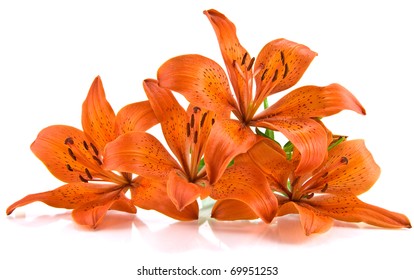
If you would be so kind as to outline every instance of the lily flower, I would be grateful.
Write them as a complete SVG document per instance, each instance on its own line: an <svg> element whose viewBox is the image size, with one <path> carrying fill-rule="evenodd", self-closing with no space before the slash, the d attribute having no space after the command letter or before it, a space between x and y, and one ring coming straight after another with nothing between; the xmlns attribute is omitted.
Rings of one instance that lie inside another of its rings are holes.
<svg viewBox="0 0 414 280"><path fill-rule="evenodd" d="M194 216L198 216L197 198L206 198L211 190L204 167L200 169L200 163L204 154L206 141L215 122L215 113L190 104L187 111L178 103L171 91L158 86L158 80L146 79L143 84L150 103L160 123L165 140L172 154L163 145L157 138L148 133L139 131L131 132L121 136L106 146L104 165L110 169L138 174L148 180L164 185L169 197L179 211L183 211L186 207L190 206L197 210Z"/></svg>
<svg viewBox="0 0 414 280"><path fill-rule="evenodd" d="M369 190L377 180L380 174L380 169L365 145L363 140L352 140L342 142L329 150L327 158L321 166L313 171L298 176L294 171L301 155L296 154L291 160L287 160L285 155L267 143L263 141L254 146L248 153L251 158L268 177L271 186L279 202L278 216L295 213L299 214L301 223L307 235L324 232L331 228L334 219L349 222L364 222L371 225L387 228L411 228L411 223L405 215L387 210L361 201L357 196ZM254 217L252 211L244 216Z"/></svg>
<svg viewBox="0 0 414 280"><path fill-rule="evenodd" d="M211 139L207 144L205 160L207 172L212 183L217 182L229 163L236 155L244 153L256 143L256 137L250 127L261 127L282 132L297 148L303 157L295 172L302 174L314 169L322 163L326 156L327 146L329 142L325 128L315 119L337 113L346 108L365 115L365 110L350 92L338 84L332 84L325 87L310 86L299 88L289 93L281 100L260 113L257 112L267 97L292 87L298 82L313 59L317 54L306 46L284 39L273 40L265 45L256 58L252 57L241 44L238 39L235 25L221 13L215 10L203 11L215 30L227 71L227 74L219 64L206 57L194 54L177 56L167 61L159 68L157 77L161 86L182 94L191 103L215 112L220 116L225 116L232 112L237 119L223 118L213 127Z"/></svg>
<svg viewBox="0 0 414 280"><path fill-rule="evenodd" d="M50 206L60 208L73 209L72 214L74 220L81 225L87 225L94 228L101 222L108 210L117 210L136 214L136 206L154 209L180 219L192 219L192 211L178 212L169 199L165 190L160 185L139 177L134 177L132 173L116 172L103 168L105 146L122 134L135 130L144 131L159 123L148 101L133 103L122 108L116 116L107 100L101 80L98 75L92 84L82 108L82 123L83 131L71 126L61 125L49 126L41 131L31 146L32 151L46 166L53 175L66 184L53 190L29 195L10 205L6 211L9 216L16 208L38 201L45 203ZM148 196L152 196L152 200L148 201ZM130 198L125 194L130 191Z"/></svg>

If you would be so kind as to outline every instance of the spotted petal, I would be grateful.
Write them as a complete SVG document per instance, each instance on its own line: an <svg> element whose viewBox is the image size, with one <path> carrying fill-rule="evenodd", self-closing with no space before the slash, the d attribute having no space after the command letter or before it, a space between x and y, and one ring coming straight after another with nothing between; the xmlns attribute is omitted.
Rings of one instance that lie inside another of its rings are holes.
<svg viewBox="0 0 414 280"><path fill-rule="evenodd" d="M129 104L125 106L118 112L116 116L116 121L115 130L117 136L132 131L146 131L158 123L158 120L154 113L149 101L138 102Z"/></svg>

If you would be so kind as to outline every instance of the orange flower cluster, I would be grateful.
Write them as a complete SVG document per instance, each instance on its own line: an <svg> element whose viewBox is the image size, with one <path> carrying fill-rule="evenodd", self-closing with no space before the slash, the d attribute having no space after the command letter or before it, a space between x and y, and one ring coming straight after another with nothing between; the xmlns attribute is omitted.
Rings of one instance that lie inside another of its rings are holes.
<svg viewBox="0 0 414 280"><path fill-rule="evenodd" d="M173 57L158 69L157 78L143 81L143 88L149 100L127 105L116 114L106 99L102 83L99 77L94 80L82 108L82 130L69 126L57 125L44 128L31 146L33 153L44 163L51 173L66 184L53 190L29 195L11 205L6 212L10 214L17 208L36 201L41 201L53 207L72 209L72 217L78 223L96 228L110 209L136 214L137 208L152 209L178 220L198 220L200 200L210 197L215 202L210 217L221 220L258 219L270 224L276 217L294 213L299 215L305 234L324 232L331 227L334 219L350 222L363 222L380 227L395 228L411 227L409 220L404 215L362 202L357 196L369 190L380 176L380 169L362 140L348 140L344 137L335 135L321 122L323 118L347 109L365 115L365 109L350 92L339 84L323 86L302 86L287 93L274 104L267 106L267 97L288 89L296 84L317 54L305 46L285 39L277 39L266 44L255 58L239 42L234 24L217 10L204 11L215 31L226 68L205 56L192 54ZM159 123L168 148L146 130ZM188 108L183 108L174 97L173 91L183 95L189 102ZM284 145L279 144L273 136L280 132L289 141ZM265 102L265 110L259 110Z"/></svg>

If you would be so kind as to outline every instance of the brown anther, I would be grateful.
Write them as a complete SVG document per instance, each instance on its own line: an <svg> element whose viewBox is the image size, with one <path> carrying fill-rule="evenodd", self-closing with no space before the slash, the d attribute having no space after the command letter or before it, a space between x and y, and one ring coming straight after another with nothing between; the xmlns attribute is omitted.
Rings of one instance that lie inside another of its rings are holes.
<svg viewBox="0 0 414 280"><path fill-rule="evenodd" d="M283 79L286 78L287 75L289 70L287 62L285 65L285 69L283 75Z"/></svg>
<svg viewBox="0 0 414 280"><path fill-rule="evenodd" d="M64 143L67 145L73 145L74 143L73 138L69 137L67 138L66 138Z"/></svg>
<svg viewBox="0 0 414 280"><path fill-rule="evenodd" d="M314 194L315 193L311 193L306 195L305 194L304 198L309 199L313 198Z"/></svg>
<svg viewBox="0 0 414 280"><path fill-rule="evenodd" d="M73 152L71 148L68 148L68 152L71 157L75 162L77 159Z"/></svg>
<svg viewBox="0 0 414 280"><path fill-rule="evenodd" d="M284 53L282 50L280 54L281 56L281 60L282 64L285 64L285 58Z"/></svg>
<svg viewBox="0 0 414 280"><path fill-rule="evenodd" d="M88 183L88 179L87 181L86 179L81 176L83 175L79 175L79 178L82 182L87 183Z"/></svg>
<svg viewBox="0 0 414 280"><path fill-rule="evenodd" d="M348 164L348 160L347 157L342 157L340 161L340 162L344 164Z"/></svg>
<svg viewBox="0 0 414 280"><path fill-rule="evenodd" d="M89 179L92 180L93 178L90 172L87 168L85 168L85 172Z"/></svg>
<svg viewBox="0 0 414 280"><path fill-rule="evenodd" d="M197 106L194 106L193 109L193 111L195 114L199 112L200 110L201 112L201 108Z"/></svg>
<svg viewBox="0 0 414 280"><path fill-rule="evenodd" d="M92 148L96 156L100 155L99 154L99 152L95 145L92 143L90 143L90 145Z"/></svg>
<svg viewBox="0 0 414 280"><path fill-rule="evenodd" d="M73 168L68 164L66 164L67 169L72 172L73 170Z"/></svg>
<svg viewBox="0 0 414 280"><path fill-rule="evenodd" d="M328 184L326 183L324 187L323 187L321 191L322 193L326 192L327 188L328 188Z"/></svg>
<svg viewBox="0 0 414 280"><path fill-rule="evenodd" d="M277 68L272 78L272 82L275 82L277 80L278 76L278 70Z"/></svg>
<svg viewBox="0 0 414 280"><path fill-rule="evenodd" d="M96 156L93 156L93 159L100 165L102 165L102 161Z"/></svg>
<svg viewBox="0 0 414 280"><path fill-rule="evenodd" d="M241 65L244 65L246 61L247 56L247 52L246 52L243 57L242 60Z"/></svg>
<svg viewBox="0 0 414 280"><path fill-rule="evenodd" d="M190 123L187 123L187 127L186 125L187 131L187 137L190 137L191 132Z"/></svg>
<svg viewBox="0 0 414 280"><path fill-rule="evenodd" d="M267 72L268 72L268 69L265 69L261 77L261 81L263 81Z"/></svg>
<svg viewBox="0 0 414 280"><path fill-rule="evenodd" d="M326 172L320 177L324 178L328 176L328 172Z"/></svg>
<svg viewBox="0 0 414 280"><path fill-rule="evenodd" d="M193 140L194 144L197 144L198 138L198 131L195 131L194 134L194 139Z"/></svg>
<svg viewBox="0 0 414 280"><path fill-rule="evenodd" d="M83 145L86 150L89 150L89 147L86 141L83 141Z"/></svg>
<svg viewBox="0 0 414 280"><path fill-rule="evenodd" d="M215 121L214 117L213 119L212 117L211 124L214 125Z"/></svg>
<svg viewBox="0 0 414 280"><path fill-rule="evenodd" d="M191 118L191 128L193 128L195 123L194 113L193 115L192 113Z"/></svg>
<svg viewBox="0 0 414 280"><path fill-rule="evenodd" d="M207 116L207 112L205 112L202 116L200 123L200 127L202 127L204 123Z"/></svg>
<svg viewBox="0 0 414 280"><path fill-rule="evenodd" d="M250 71L253 66L255 59L255 57L254 57L250 60L249 64L246 69L248 71Z"/></svg>

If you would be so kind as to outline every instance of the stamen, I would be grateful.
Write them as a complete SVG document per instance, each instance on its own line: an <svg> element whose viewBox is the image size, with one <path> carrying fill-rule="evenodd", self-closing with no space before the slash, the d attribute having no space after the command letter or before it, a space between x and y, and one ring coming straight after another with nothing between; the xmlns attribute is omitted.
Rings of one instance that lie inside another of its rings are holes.
<svg viewBox="0 0 414 280"><path fill-rule="evenodd" d="M255 59L255 57L254 57L250 60L249 64L246 69L248 71L250 71L254 63Z"/></svg>
<svg viewBox="0 0 414 280"><path fill-rule="evenodd" d="M261 77L261 81L263 81L267 72L268 72L268 69L265 69Z"/></svg>
<svg viewBox="0 0 414 280"><path fill-rule="evenodd" d="M200 128L204 126L203 125L207 116L207 112L205 112L202 116L202 118L200 122Z"/></svg>
<svg viewBox="0 0 414 280"><path fill-rule="evenodd" d="M72 172L73 172L73 168L68 164L66 164L67 169Z"/></svg>
<svg viewBox="0 0 414 280"><path fill-rule="evenodd" d="M96 156L100 155L99 154L99 152L95 145L92 143L90 143L90 145L92 148Z"/></svg>
<svg viewBox="0 0 414 280"><path fill-rule="evenodd" d="M247 52L246 52L243 57L242 60L241 65L244 65L247 57Z"/></svg>
<svg viewBox="0 0 414 280"><path fill-rule="evenodd" d="M286 62L285 67L285 68L283 76L283 80L287 75L289 70L288 65Z"/></svg>
<svg viewBox="0 0 414 280"><path fill-rule="evenodd" d="M191 128L194 128L195 119L194 118L194 114L192 114L191 117Z"/></svg>
<svg viewBox="0 0 414 280"><path fill-rule="evenodd" d="M284 53L282 50L280 54L281 56L281 60L282 64L285 64L285 58Z"/></svg>
<svg viewBox="0 0 414 280"><path fill-rule="evenodd" d="M272 81L273 82L275 82L277 80L278 76L278 70L277 68L273 76Z"/></svg>
<svg viewBox="0 0 414 280"><path fill-rule="evenodd" d="M342 157L340 161L342 163L347 165L348 164L348 160L347 157Z"/></svg>
<svg viewBox="0 0 414 280"><path fill-rule="evenodd" d="M198 138L198 131L195 131L194 134L194 139L193 140L194 144L197 144Z"/></svg>
<svg viewBox="0 0 414 280"><path fill-rule="evenodd" d="M83 175L79 175L79 178L82 182L87 183L88 183L88 179L87 181L86 179L81 176Z"/></svg>
<svg viewBox="0 0 414 280"><path fill-rule="evenodd" d="M94 179L93 178L90 172L87 168L85 168L85 172L90 180Z"/></svg>
<svg viewBox="0 0 414 280"><path fill-rule="evenodd" d="M215 119L213 117L211 121L212 125L214 125L215 121Z"/></svg>
<svg viewBox="0 0 414 280"><path fill-rule="evenodd" d="M193 111L195 114L199 112L200 110L201 112L201 108L197 106L194 106L193 109Z"/></svg>
<svg viewBox="0 0 414 280"><path fill-rule="evenodd" d="M191 131L190 127L190 123L187 123L187 137L190 137Z"/></svg>
<svg viewBox="0 0 414 280"><path fill-rule="evenodd" d="M89 147L86 141L83 141L84 148L87 150L89 150Z"/></svg>
<svg viewBox="0 0 414 280"><path fill-rule="evenodd" d="M71 148L68 148L68 152L70 156L71 156L74 161L78 160L77 159L73 152Z"/></svg>
<svg viewBox="0 0 414 280"><path fill-rule="evenodd" d="M67 145L73 145L74 143L73 138L69 137L67 138L66 138L64 143Z"/></svg>
<svg viewBox="0 0 414 280"><path fill-rule="evenodd" d="M322 193L326 192L326 191L328 187L328 185L327 182L321 191Z"/></svg>
<svg viewBox="0 0 414 280"><path fill-rule="evenodd" d="M102 165L102 161L98 158L99 157L93 156L93 159L100 165Z"/></svg>

